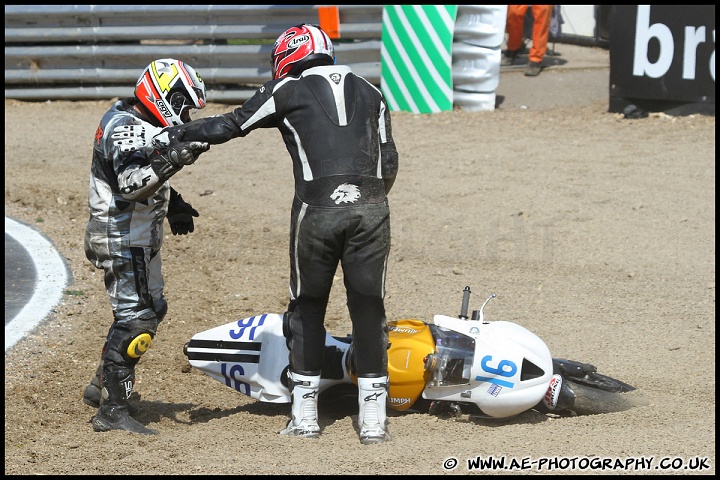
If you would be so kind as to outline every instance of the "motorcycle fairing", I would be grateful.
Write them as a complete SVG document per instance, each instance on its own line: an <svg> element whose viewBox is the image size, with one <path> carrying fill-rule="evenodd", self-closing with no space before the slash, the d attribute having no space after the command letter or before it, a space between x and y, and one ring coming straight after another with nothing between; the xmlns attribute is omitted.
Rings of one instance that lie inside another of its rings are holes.
<svg viewBox="0 0 720 480"><path fill-rule="evenodd" d="M553 372L553 362L546 344L528 330L514 323L500 321L488 322L435 315L433 324L412 320L389 322L390 346L388 361L390 409L405 410L411 407L421 395L425 399L461 403L473 402L487 416L499 418L512 416L534 407L543 399ZM291 403L291 395L283 380L288 364L289 353L282 329L282 314L264 314L246 318L195 334L184 349L191 366L245 395L267 403ZM334 358L341 358L341 364L345 366L350 343L328 335L324 346L336 349ZM321 378L320 393L334 385L355 382L346 368L341 377Z"/></svg>
<svg viewBox="0 0 720 480"><path fill-rule="evenodd" d="M485 415L497 418L513 416L534 407L543 399L553 373L552 357L545 343L530 331L512 322L499 321L489 322L462 319L441 315L434 315L434 321L437 331L435 339L437 352L433 378L423 392L423 399L475 403Z"/></svg>
<svg viewBox="0 0 720 480"><path fill-rule="evenodd" d="M420 396L432 373L425 365L425 358L435 352L434 340L429 325L419 320L411 319L400 320L388 322L390 348L388 350L388 373L390 380L388 398L388 406L394 410L403 411L411 407Z"/></svg>
<svg viewBox="0 0 720 480"><path fill-rule="evenodd" d="M191 365L204 373L243 394L268 403L287 403L291 402L290 393L280 380L283 371L288 363L288 351L282 331L282 314L263 314L242 319L195 334L185 348L185 353Z"/></svg>
<svg viewBox="0 0 720 480"><path fill-rule="evenodd" d="M291 393L282 381L289 362L289 352L282 329L283 315L267 313L242 319L195 334L184 348L184 352L192 366L218 381L235 390L263 402L274 403L291 403ZM336 384L351 382L345 373L344 378L336 379L322 378L319 387L320 392ZM350 345L327 335L325 345L335 347L344 354Z"/></svg>

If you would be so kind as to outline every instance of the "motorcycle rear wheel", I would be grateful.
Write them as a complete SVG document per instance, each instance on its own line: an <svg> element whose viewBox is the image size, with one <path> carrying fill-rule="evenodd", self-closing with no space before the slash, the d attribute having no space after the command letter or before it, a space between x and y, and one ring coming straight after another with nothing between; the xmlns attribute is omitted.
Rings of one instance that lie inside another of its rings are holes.
<svg viewBox="0 0 720 480"><path fill-rule="evenodd" d="M570 409L578 415L588 415L619 412L627 410L642 404L638 395L630 392L614 391L611 389L579 383L572 379L566 379L575 395L575 400L574 404Z"/></svg>
<svg viewBox="0 0 720 480"><path fill-rule="evenodd" d="M581 377L577 376L567 377L566 378L574 383L601 390L617 393L624 393L636 390L636 388L626 383L608 376L594 372L585 375Z"/></svg>

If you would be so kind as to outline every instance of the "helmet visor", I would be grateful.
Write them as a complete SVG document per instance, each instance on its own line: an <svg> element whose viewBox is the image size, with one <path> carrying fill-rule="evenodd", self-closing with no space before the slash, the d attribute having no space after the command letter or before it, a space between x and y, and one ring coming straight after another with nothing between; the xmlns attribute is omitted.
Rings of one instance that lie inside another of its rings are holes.
<svg viewBox="0 0 720 480"><path fill-rule="evenodd" d="M169 95L170 106L173 111L181 120L184 123L191 121L191 115L194 115L198 109L193 100L187 98L187 96L182 91L178 90ZM196 88L193 88L194 92L202 102L204 105L204 99L203 92Z"/></svg>

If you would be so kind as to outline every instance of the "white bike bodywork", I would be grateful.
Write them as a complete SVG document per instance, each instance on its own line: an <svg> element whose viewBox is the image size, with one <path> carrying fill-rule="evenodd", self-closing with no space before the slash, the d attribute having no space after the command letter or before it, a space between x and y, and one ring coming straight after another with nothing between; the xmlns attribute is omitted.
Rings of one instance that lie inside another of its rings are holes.
<svg viewBox="0 0 720 480"><path fill-rule="evenodd" d="M485 416L499 418L514 416L532 408L543 402L552 410L563 377L553 373L553 359L545 343L533 333L517 324L505 321L485 321L482 313L487 301L480 310L473 312L473 320L462 313L460 318L435 314L433 325L415 319L389 322L390 348L388 352L389 408L402 411L412 407L421 398L439 404L446 403L450 405L475 404ZM285 383L290 355L283 332L283 315L269 313L246 318L198 333L185 346L184 351L192 366L238 392L266 403L291 403L291 395ZM326 364L330 361L337 364L324 366L320 393L335 385L357 383L351 366L351 337L339 338L326 334ZM462 307L465 311L469 292L467 288ZM326 367L333 372L326 376Z"/></svg>

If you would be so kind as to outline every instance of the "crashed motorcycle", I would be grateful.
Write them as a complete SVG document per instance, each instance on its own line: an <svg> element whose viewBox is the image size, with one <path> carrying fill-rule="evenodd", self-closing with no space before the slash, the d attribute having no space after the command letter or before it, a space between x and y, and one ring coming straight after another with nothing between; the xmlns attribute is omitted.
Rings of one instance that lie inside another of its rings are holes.
<svg viewBox="0 0 720 480"><path fill-rule="evenodd" d="M465 286L459 316L435 315L431 324L414 318L389 322L388 377L388 408L399 412L408 411L459 417L464 414L486 418L509 418L532 409L543 414L582 415L614 412L628 409L638 404L628 395L637 389L619 380L600 374L592 364L552 357L545 342L529 330L513 322L485 320L484 309L495 294L486 299L481 308L468 313L471 290ZM242 394L266 403L291 403L291 394L288 388L289 352L283 332L284 315L269 313L245 318L195 334L182 349L191 366ZM357 395L357 378L354 371L352 336L334 336L327 333L324 351L324 362L319 390L320 398L333 392L339 398Z"/></svg>

